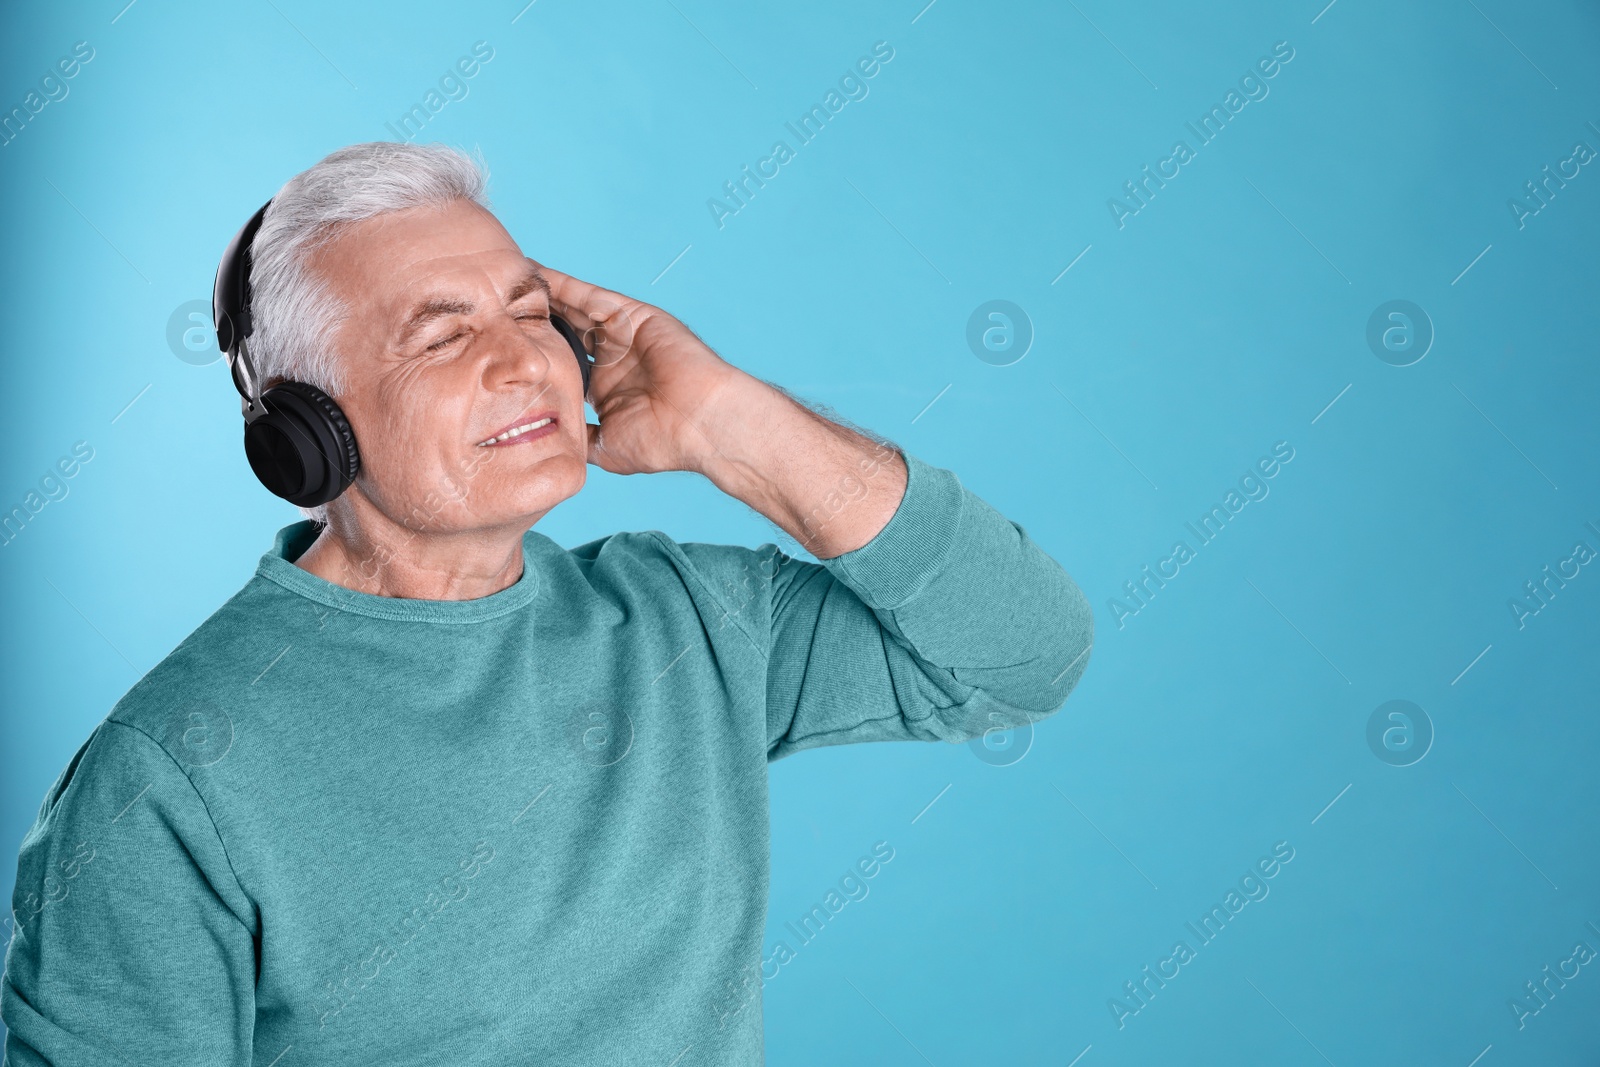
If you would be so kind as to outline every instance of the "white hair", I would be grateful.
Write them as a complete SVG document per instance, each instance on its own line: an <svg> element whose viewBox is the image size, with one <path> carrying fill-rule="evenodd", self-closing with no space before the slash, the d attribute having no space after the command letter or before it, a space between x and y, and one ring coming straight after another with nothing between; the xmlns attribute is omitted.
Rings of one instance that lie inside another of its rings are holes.
<svg viewBox="0 0 1600 1067"><path fill-rule="evenodd" d="M349 386L346 370L332 344L336 330L350 310L307 265L313 252L335 236L343 225L387 213L464 198L487 209L487 168L480 155L476 159L447 146L385 141L355 144L337 150L287 181L274 197L253 240L250 276L253 329L250 350L263 389L288 379L314 385L336 400ZM327 505L300 509L305 517L326 524Z"/></svg>

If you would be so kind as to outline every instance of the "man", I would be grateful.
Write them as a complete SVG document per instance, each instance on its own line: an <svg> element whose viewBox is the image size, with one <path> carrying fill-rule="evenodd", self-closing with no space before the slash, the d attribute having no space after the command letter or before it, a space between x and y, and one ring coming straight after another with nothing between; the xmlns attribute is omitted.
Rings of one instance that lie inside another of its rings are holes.
<svg viewBox="0 0 1600 1067"><path fill-rule="evenodd" d="M3 997L10 1065L609 1064L743 1065L763 1062L758 965L768 889L767 764L804 748L866 740L963 740L1051 715L1081 677L1093 637L1090 606L1064 569L950 473L822 417L721 359L670 314L529 260L483 204L483 178L471 161L445 148L383 143L339 150L280 189L255 239L256 357L267 379L311 381L337 400L360 444L361 470L348 490L280 533L252 579L117 702L51 787L21 850ZM583 487L588 463L618 474L695 471L769 518L823 562L798 561L777 549L678 543L660 532L619 533L567 550L530 528ZM582 370L549 317L555 312L591 339L594 425L585 425Z"/></svg>

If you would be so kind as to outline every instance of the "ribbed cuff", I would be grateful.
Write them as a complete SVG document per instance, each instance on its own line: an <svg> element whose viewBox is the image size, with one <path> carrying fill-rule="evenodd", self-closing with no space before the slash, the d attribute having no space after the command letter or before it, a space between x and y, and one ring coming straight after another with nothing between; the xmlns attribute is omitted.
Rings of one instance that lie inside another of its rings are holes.
<svg viewBox="0 0 1600 1067"><path fill-rule="evenodd" d="M893 609L916 596L946 565L955 544L964 508L965 490L954 472L928 464L908 453L902 453L909 473L904 496L887 524L866 545L821 562L873 608Z"/></svg>

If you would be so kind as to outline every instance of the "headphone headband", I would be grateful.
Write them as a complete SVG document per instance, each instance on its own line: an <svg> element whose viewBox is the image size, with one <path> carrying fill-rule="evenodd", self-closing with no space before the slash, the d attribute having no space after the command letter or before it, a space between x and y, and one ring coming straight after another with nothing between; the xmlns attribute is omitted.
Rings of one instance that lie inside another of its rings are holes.
<svg viewBox="0 0 1600 1067"><path fill-rule="evenodd" d="M214 321L220 350L227 353L237 341L248 337L253 329L250 307L251 290L249 274L252 265L251 245L272 201L268 200L250 219L230 242L222 257L214 283L213 304Z"/></svg>
<svg viewBox="0 0 1600 1067"><path fill-rule="evenodd" d="M232 239L224 253L215 278L213 296L213 317L219 348L226 356L235 387L247 402L257 400L260 382L244 341L253 333L251 272L253 241L271 204L270 198L252 216ZM247 405L247 417L251 414Z"/></svg>

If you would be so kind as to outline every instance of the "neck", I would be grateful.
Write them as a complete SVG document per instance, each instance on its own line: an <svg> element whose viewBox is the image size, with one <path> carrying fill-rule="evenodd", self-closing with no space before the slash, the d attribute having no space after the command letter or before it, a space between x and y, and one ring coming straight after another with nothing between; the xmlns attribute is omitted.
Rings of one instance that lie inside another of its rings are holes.
<svg viewBox="0 0 1600 1067"><path fill-rule="evenodd" d="M518 582L523 572L523 532L504 527L458 531L426 533L402 527L354 526L330 514L329 524L294 564L326 581L363 593L387 597L436 600L470 600L489 596Z"/></svg>

